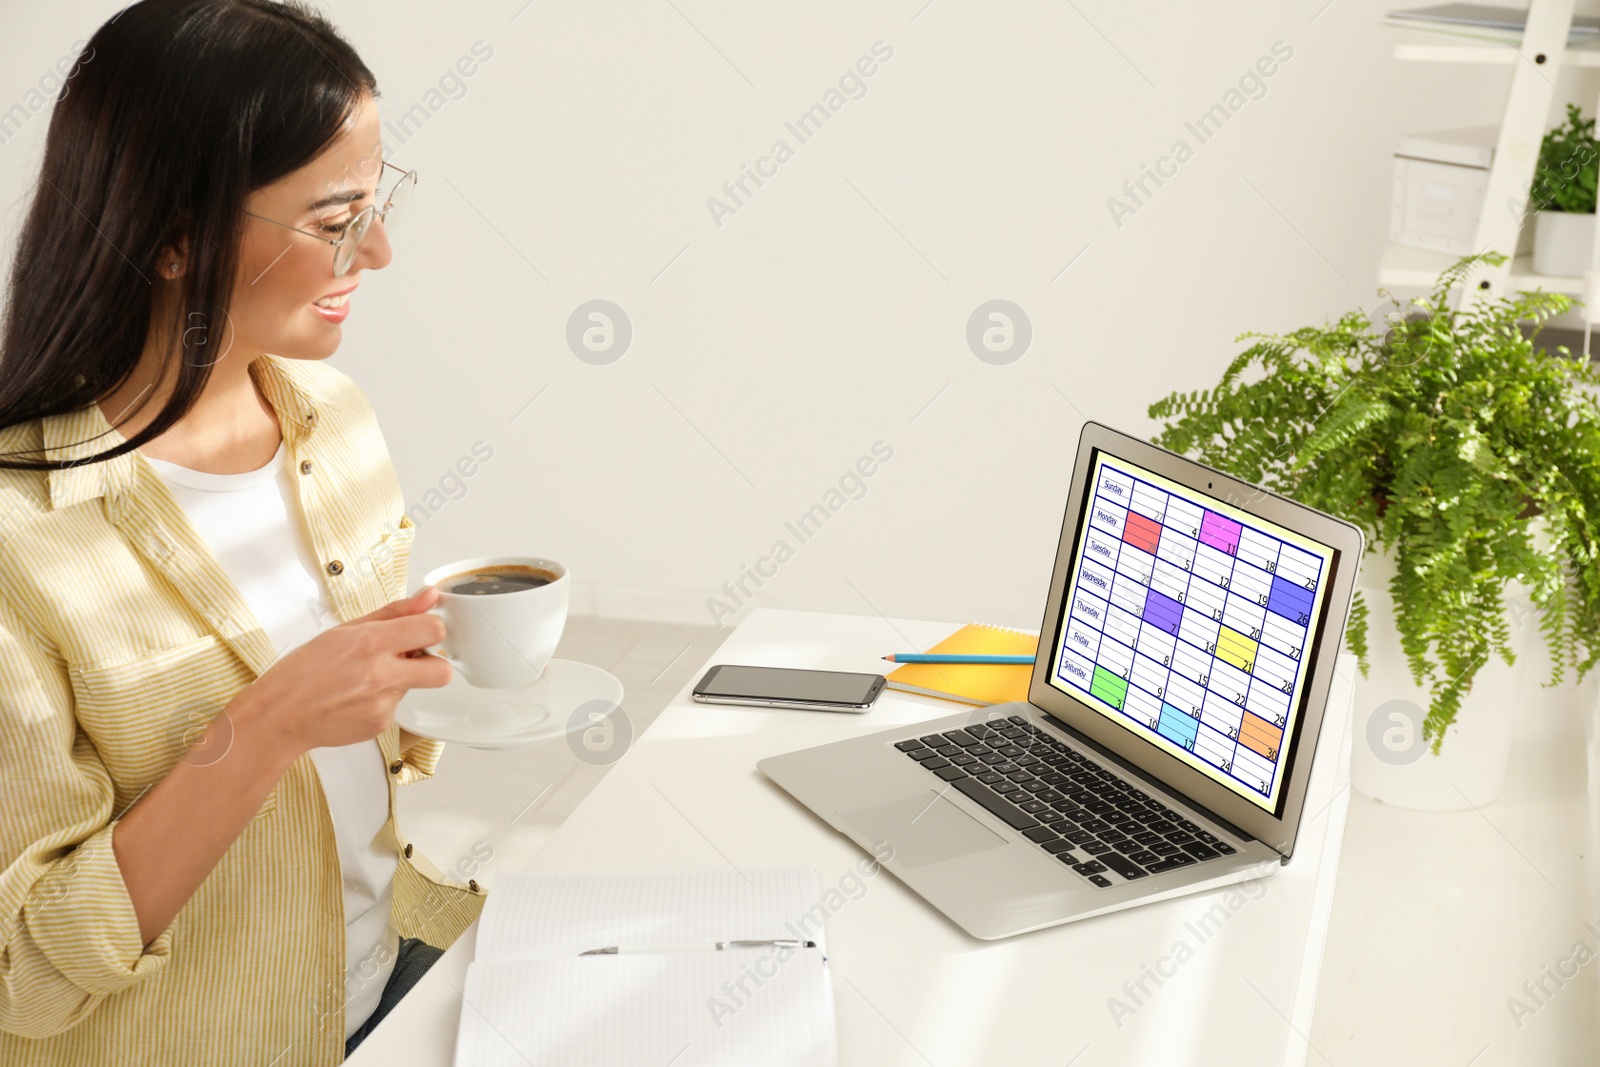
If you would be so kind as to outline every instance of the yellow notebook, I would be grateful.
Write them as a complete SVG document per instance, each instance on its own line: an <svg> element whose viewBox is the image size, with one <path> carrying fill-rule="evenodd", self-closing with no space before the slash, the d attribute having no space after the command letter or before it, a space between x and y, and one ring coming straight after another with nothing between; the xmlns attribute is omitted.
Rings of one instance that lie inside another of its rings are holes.
<svg viewBox="0 0 1600 1067"><path fill-rule="evenodd" d="M951 664L904 664L887 676L887 686L898 690L943 698L981 706L1013 701L1026 701L1033 665ZM925 651L929 653L952 654L1037 655L1038 637L1018 630L973 622Z"/></svg>

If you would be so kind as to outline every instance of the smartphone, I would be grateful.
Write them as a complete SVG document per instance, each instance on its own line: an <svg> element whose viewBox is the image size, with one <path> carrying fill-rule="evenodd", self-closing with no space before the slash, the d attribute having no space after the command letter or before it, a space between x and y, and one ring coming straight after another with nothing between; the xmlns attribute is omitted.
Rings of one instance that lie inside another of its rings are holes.
<svg viewBox="0 0 1600 1067"><path fill-rule="evenodd" d="M719 664L712 666L693 688L693 700L705 703L735 704L807 710L862 712L871 707L885 686L885 676L875 674Z"/></svg>

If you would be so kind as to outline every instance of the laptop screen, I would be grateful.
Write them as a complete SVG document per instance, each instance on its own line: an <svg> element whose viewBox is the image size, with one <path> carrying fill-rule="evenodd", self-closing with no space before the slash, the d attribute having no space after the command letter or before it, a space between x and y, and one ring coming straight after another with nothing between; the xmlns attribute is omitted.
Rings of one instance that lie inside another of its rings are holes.
<svg viewBox="0 0 1600 1067"><path fill-rule="evenodd" d="M1050 667L1049 684L1269 812L1277 812L1308 679L1309 647L1318 630L1334 549L1096 448Z"/></svg>

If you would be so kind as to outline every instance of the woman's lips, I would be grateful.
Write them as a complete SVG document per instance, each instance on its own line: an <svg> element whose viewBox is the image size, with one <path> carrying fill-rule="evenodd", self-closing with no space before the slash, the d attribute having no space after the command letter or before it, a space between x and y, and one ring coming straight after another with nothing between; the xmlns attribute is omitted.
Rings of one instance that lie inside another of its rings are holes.
<svg viewBox="0 0 1600 1067"><path fill-rule="evenodd" d="M326 321L337 324L345 320L350 310L350 294L353 289L335 296L327 297L320 299L334 303L335 307L326 307L316 303L311 304L312 310Z"/></svg>

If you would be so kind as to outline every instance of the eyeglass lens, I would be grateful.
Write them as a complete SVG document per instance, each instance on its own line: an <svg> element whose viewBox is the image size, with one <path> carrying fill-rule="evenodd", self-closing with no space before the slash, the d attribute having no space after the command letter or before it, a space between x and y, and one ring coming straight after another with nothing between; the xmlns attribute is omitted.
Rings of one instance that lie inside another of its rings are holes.
<svg viewBox="0 0 1600 1067"><path fill-rule="evenodd" d="M343 241L334 249L334 272L336 276L344 275L352 264L377 213L370 205L357 215L346 230ZM408 172L398 180L385 202L382 218L386 236L392 236L416 183L415 172Z"/></svg>

